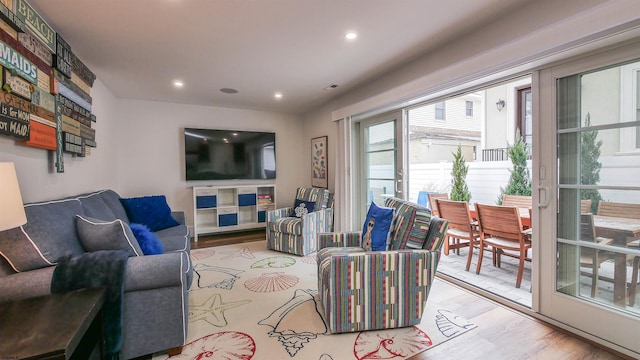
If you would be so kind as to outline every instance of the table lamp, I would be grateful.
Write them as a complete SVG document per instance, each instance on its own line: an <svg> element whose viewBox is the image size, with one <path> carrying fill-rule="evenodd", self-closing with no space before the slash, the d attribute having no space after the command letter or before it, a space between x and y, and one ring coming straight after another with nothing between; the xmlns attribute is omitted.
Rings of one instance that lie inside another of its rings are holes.
<svg viewBox="0 0 640 360"><path fill-rule="evenodd" d="M0 162L0 231L2 231L18 227L25 224L27 222L15 168L13 163L5 162Z"/></svg>

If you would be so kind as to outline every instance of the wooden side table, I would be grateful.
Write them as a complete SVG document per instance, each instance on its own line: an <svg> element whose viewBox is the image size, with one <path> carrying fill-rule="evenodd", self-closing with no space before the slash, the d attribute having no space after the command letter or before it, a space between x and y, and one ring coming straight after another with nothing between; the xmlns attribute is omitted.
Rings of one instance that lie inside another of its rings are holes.
<svg viewBox="0 0 640 360"><path fill-rule="evenodd" d="M0 359L88 359L97 341L100 345L101 358L103 353L102 314L102 307L105 296L105 288L79 290L66 293L0 303Z"/></svg>

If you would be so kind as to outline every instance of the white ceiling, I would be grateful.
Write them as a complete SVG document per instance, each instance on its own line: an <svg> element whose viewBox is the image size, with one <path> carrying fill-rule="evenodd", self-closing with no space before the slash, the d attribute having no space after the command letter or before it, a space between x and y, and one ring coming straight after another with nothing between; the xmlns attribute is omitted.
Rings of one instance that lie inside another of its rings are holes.
<svg viewBox="0 0 640 360"><path fill-rule="evenodd" d="M528 0L102 0L28 0L32 5L71 46L72 50L118 98L124 98L293 113L303 113L378 76L504 16ZM350 29L360 34L356 41L347 41L344 36ZM172 87L172 81L181 79L185 85L180 91ZM240 90L237 94L226 94L218 91L224 87ZM340 86L330 92L323 89L332 83ZM274 99L274 92L282 92L283 99Z"/></svg>

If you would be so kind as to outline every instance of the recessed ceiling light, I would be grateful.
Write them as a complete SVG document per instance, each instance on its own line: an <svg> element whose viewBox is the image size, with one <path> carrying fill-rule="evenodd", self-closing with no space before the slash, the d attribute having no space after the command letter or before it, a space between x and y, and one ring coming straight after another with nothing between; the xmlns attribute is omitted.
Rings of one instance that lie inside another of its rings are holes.
<svg viewBox="0 0 640 360"><path fill-rule="evenodd" d="M345 34L345 38L348 40L355 40L358 36L356 32L350 31Z"/></svg>
<svg viewBox="0 0 640 360"><path fill-rule="evenodd" d="M182 88L184 85L185 84L181 81L177 80L173 82L174 87L178 88Z"/></svg>
<svg viewBox="0 0 640 360"><path fill-rule="evenodd" d="M277 91L274 95L275 98L277 99L281 99L283 97L282 93L278 92Z"/></svg>
<svg viewBox="0 0 640 360"><path fill-rule="evenodd" d="M227 94L235 94L239 92L237 89L229 88L221 88L220 91Z"/></svg>

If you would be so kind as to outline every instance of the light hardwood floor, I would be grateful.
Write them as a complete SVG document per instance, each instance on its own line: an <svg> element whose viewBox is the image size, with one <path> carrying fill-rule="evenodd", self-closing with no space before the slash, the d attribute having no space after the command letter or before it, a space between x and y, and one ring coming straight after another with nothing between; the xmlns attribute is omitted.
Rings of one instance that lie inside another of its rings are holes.
<svg viewBox="0 0 640 360"><path fill-rule="evenodd" d="M413 357L412 360L435 359L489 359L493 360L506 359L512 360L521 359L631 359L622 355L613 353L538 320L450 283L438 277L431 290L428 302L431 301L446 305L448 309L476 324L477 328ZM236 233L221 234L212 236L201 236L199 243L192 243L192 248L199 248L224 245L233 243L253 241L265 238L264 230Z"/></svg>

